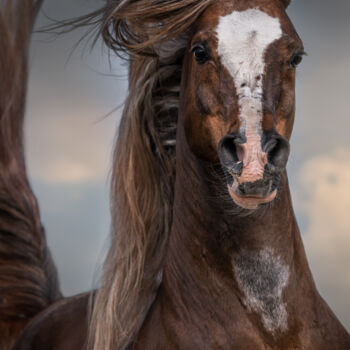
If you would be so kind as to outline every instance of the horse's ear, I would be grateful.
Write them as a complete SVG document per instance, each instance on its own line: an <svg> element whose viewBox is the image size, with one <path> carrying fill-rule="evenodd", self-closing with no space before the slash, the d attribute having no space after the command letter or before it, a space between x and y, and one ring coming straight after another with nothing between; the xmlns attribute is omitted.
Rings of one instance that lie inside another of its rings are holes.
<svg viewBox="0 0 350 350"><path fill-rule="evenodd" d="M286 9L288 7L291 1L292 0L280 0L283 4L285 7Z"/></svg>

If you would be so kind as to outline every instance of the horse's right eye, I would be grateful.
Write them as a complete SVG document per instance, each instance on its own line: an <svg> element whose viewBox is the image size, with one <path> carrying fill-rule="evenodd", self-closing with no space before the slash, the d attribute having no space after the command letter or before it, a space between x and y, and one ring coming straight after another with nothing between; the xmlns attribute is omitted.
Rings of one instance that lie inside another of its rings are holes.
<svg viewBox="0 0 350 350"><path fill-rule="evenodd" d="M193 53L196 60L198 64L203 64L209 60L210 58L210 56L209 49L203 45L196 45L192 50Z"/></svg>
<svg viewBox="0 0 350 350"><path fill-rule="evenodd" d="M295 68L302 62L304 54L305 55L307 54L303 51L301 52L297 52L292 58L290 62L290 66L293 68Z"/></svg>

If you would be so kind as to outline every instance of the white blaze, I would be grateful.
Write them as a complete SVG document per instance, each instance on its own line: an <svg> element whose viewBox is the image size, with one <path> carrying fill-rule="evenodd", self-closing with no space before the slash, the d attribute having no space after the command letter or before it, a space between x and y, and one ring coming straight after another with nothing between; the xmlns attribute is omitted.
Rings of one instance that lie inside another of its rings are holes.
<svg viewBox="0 0 350 350"><path fill-rule="evenodd" d="M239 102L240 111L239 116L242 127L241 132L246 134L247 141L245 148L245 158L243 159L244 167L242 175L244 175L246 181L254 181L263 177L264 167L264 156L261 147L261 125L263 114L262 98L263 92L263 76L265 68L264 55L265 51L270 44L279 39L282 35L281 25L279 19L272 17L258 9L249 9L241 12L235 11L228 15L221 17L217 28L218 46L218 53L221 58L222 64L228 69L234 80Z"/></svg>

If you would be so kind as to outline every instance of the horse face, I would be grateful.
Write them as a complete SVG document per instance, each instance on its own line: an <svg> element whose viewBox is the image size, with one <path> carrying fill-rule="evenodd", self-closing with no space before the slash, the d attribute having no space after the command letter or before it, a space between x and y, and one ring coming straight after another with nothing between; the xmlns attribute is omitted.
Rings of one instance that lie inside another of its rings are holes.
<svg viewBox="0 0 350 350"><path fill-rule="evenodd" d="M193 153L199 158L212 162L220 161L227 178L229 193L236 204L246 209L255 209L260 204L272 201L276 196L280 176L286 166L289 154L289 142L293 125L295 109L295 69L302 59L303 45L285 12L285 1L279 0L244 0L220 2L207 9L200 20L192 39L186 58L187 72L184 78L187 88L184 98L184 122L187 141Z"/></svg>

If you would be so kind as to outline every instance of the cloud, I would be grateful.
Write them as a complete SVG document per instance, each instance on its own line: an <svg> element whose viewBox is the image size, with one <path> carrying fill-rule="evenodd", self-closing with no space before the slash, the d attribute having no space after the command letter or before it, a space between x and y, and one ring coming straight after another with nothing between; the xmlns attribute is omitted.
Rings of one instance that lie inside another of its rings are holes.
<svg viewBox="0 0 350 350"><path fill-rule="evenodd" d="M92 168L85 164L71 161L62 160L51 164L47 168L43 170L42 175L44 174L43 178L46 179L46 182L61 183L78 183L85 182L91 180L98 179L100 174Z"/></svg>
<svg viewBox="0 0 350 350"><path fill-rule="evenodd" d="M27 161L29 173L32 179L39 180L48 183L75 183L99 180L103 182L107 179L112 160L111 157L111 152L113 148L113 140L116 127L114 118L97 124L90 121L93 119L93 112L88 116L92 119L84 118L81 113L63 113L60 117L57 113L53 113L51 118L44 119L44 118L28 116L30 123L26 129L27 135L27 141L26 145L27 151Z"/></svg>
<svg viewBox="0 0 350 350"><path fill-rule="evenodd" d="M321 293L347 327L350 328L350 306L348 297L350 293L350 276L349 272L350 266L350 151L340 148L326 154L317 156L306 162L298 174L297 181L296 205L299 211L308 217L308 226L304 232L303 239L311 267L317 284Z"/></svg>

